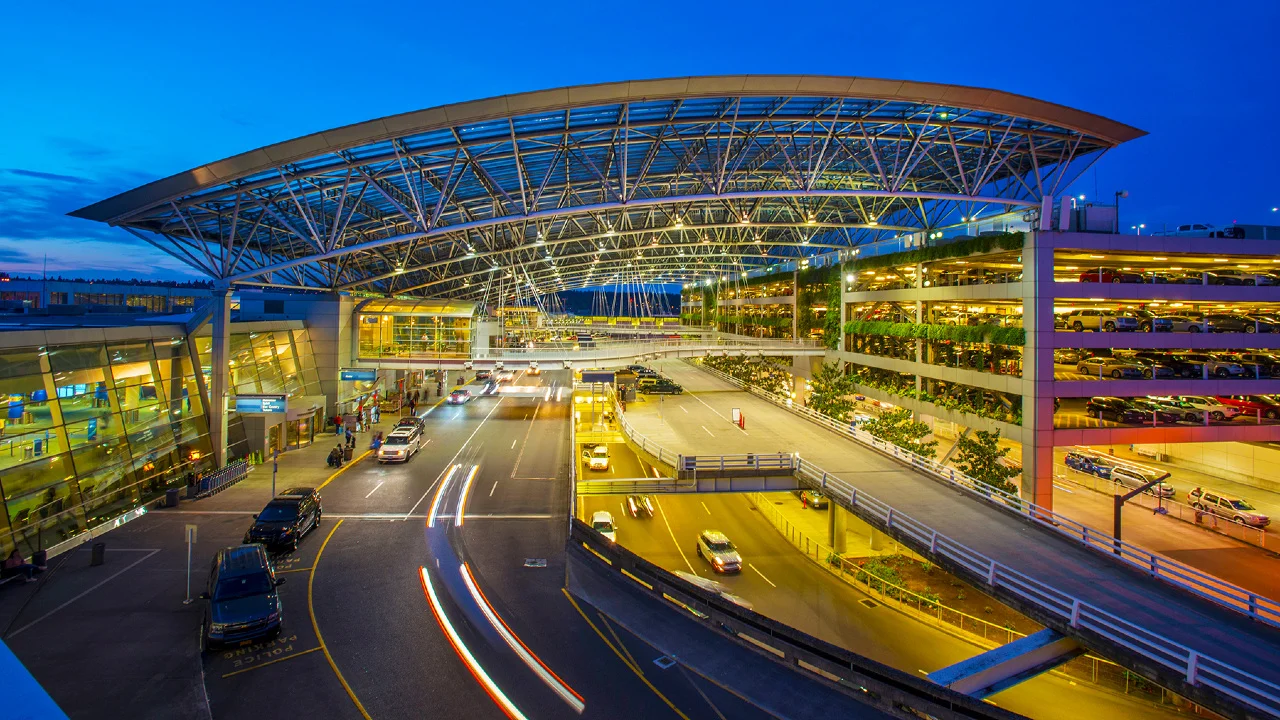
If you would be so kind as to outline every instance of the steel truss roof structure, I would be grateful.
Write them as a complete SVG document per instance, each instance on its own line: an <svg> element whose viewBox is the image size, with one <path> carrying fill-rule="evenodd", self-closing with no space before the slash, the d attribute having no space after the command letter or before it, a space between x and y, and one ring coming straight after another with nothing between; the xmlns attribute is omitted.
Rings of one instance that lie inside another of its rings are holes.
<svg viewBox="0 0 1280 720"><path fill-rule="evenodd" d="M1107 149L1145 133L1102 117L1024 97L985 89L857 78L798 76L739 76L626 82L519 94L393 116L280 143L154 182L71 214L120 226L221 283L480 299L495 278L537 294L620 281L674 282L758 268L835 248L848 248L886 236L952 225L961 218L1038 207L1042 197L1059 193Z"/></svg>

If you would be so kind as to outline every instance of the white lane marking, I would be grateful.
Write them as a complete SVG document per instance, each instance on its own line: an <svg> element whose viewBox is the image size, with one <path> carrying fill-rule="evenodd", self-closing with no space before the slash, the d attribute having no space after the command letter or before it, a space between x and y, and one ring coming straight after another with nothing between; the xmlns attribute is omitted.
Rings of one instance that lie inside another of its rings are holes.
<svg viewBox="0 0 1280 720"><path fill-rule="evenodd" d="M744 429L733 423L731 419L721 414L704 401L699 398L696 393L690 393L690 397L692 397L710 410L715 414L741 431L745 435L750 435Z"/></svg>
<svg viewBox="0 0 1280 720"><path fill-rule="evenodd" d="M777 586L752 564L748 562L748 566L757 574L769 584L776 589Z"/></svg>
<svg viewBox="0 0 1280 720"><path fill-rule="evenodd" d="M517 439L513 439L510 449L514 449L518 441L518 437Z"/></svg>
<svg viewBox="0 0 1280 720"><path fill-rule="evenodd" d="M37 618L7 635L5 639L11 639L27 629L46 619L104 585L108 582L160 552L159 548L155 549L113 574L109 576Z"/></svg>
<svg viewBox="0 0 1280 720"><path fill-rule="evenodd" d="M704 424L702 428L707 434L714 438L715 436L709 429L708 430Z"/></svg>
<svg viewBox="0 0 1280 720"><path fill-rule="evenodd" d="M490 491L489 496L492 497L496 488L498 481L495 481L492 486Z"/></svg>
<svg viewBox="0 0 1280 720"><path fill-rule="evenodd" d="M658 508L659 512L662 516L665 525L677 549L690 571L697 574L676 538L658 498L655 495L654 501Z"/></svg>
<svg viewBox="0 0 1280 720"><path fill-rule="evenodd" d="M1055 482L1052 486L1057 490L1064 492L1068 494L1075 494L1074 491L1066 487Z"/></svg>
<svg viewBox="0 0 1280 720"><path fill-rule="evenodd" d="M680 408L684 413L688 414L688 410L681 405Z"/></svg>
<svg viewBox="0 0 1280 720"><path fill-rule="evenodd" d="M385 481L379 481L375 487L364 497L367 499L378 489L383 485Z"/></svg>
<svg viewBox="0 0 1280 720"><path fill-rule="evenodd" d="M409 512L403 516L406 521L416 509L421 504L444 475L447 470L475 436L487 421L492 414L505 398L501 398L494 405L482 421L449 461L446 467L418 501L414 505Z"/></svg>
<svg viewBox="0 0 1280 720"><path fill-rule="evenodd" d="M704 502L700 501L700 503L708 515L712 514L711 513L711 512Z"/></svg>

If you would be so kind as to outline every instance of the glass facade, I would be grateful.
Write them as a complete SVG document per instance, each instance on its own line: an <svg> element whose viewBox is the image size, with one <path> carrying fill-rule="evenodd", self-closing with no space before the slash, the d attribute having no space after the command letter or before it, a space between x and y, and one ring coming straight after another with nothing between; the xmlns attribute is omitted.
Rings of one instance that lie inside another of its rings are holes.
<svg viewBox="0 0 1280 720"><path fill-rule="evenodd" d="M268 394L284 394L291 397L322 394L308 331L304 329L232 333L230 337L230 389L233 395ZM228 411L228 458L241 458L249 452L245 432L234 411ZM312 431L307 418L292 420L288 446L295 447L309 443ZM212 338L208 336L194 338L207 386L212 381L208 359L211 355Z"/></svg>
<svg viewBox="0 0 1280 720"><path fill-rule="evenodd" d="M185 340L177 337L62 346L0 349L0 495L5 509L0 524L0 554L7 554L15 545L25 554L53 545L114 517L163 492L167 487L185 485L185 474L207 469L212 458L203 403Z"/></svg>
<svg viewBox="0 0 1280 720"><path fill-rule="evenodd" d="M473 325L474 304L468 303L429 301L380 300L365 301L357 310L356 321L358 326L359 354L360 358L410 357L469 358L471 353L471 336Z"/></svg>

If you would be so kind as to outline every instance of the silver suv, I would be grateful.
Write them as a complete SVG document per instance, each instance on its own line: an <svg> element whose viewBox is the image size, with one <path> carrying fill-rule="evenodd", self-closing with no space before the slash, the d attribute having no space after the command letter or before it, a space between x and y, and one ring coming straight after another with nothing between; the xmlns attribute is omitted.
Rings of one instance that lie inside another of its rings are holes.
<svg viewBox="0 0 1280 720"><path fill-rule="evenodd" d="M697 542L697 556L711 563L716 572L726 573L733 572L740 572L742 568L742 559L736 548L724 533L717 530L704 530L699 536Z"/></svg>
<svg viewBox="0 0 1280 720"><path fill-rule="evenodd" d="M1108 310L1091 309L1077 310L1066 317L1066 327L1077 332L1086 330L1114 332L1115 331L1137 331L1139 324L1137 317L1118 314Z"/></svg>

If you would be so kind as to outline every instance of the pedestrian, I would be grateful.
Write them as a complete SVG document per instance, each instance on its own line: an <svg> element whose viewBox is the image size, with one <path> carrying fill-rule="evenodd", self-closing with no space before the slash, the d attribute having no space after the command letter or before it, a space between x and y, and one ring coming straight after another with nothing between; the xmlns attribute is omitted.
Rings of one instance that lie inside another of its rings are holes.
<svg viewBox="0 0 1280 720"><path fill-rule="evenodd" d="M354 446L354 435L351 427L347 427L345 431L345 438L347 446Z"/></svg>
<svg viewBox="0 0 1280 720"><path fill-rule="evenodd" d="M37 582L33 575L37 567L32 564L26 563L20 552L15 548L4 562L2 571L0 573L6 578L17 575L24 575L26 583Z"/></svg>
<svg viewBox="0 0 1280 720"><path fill-rule="evenodd" d="M409 414L412 416L416 415L416 399L411 397L409 403Z"/></svg>

